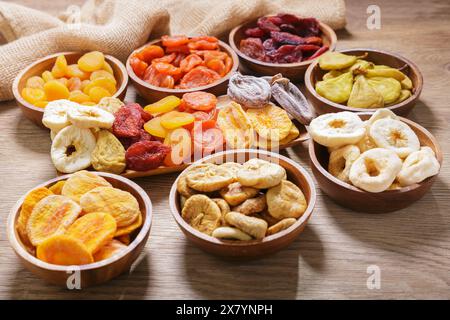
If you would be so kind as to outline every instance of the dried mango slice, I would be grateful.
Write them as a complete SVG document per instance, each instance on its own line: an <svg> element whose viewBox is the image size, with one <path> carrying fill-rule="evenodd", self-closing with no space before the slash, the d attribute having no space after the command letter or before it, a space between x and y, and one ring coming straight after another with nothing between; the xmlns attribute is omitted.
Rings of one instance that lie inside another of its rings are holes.
<svg viewBox="0 0 450 320"><path fill-rule="evenodd" d="M124 244L128 246L131 242L131 239L129 234L125 234L125 235L120 236L116 238L118 240Z"/></svg>
<svg viewBox="0 0 450 320"><path fill-rule="evenodd" d="M88 213L93 212L103 212L111 214L116 220L118 228L128 226L137 220L140 213L139 205L135 197L131 193L112 187L98 187L83 195L80 200L81 208L82 206L84 212Z"/></svg>
<svg viewBox="0 0 450 320"><path fill-rule="evenodd" d="M247 148L253 145L254 139L254 132L252 124L246 113L239 104L232 102L220 110L218 115L217 124L222 131L228 147L234 149Z"/></svg>
<svg viewBox="0 0 450 320"><path fill-rule="evenodd" d="M57 195L61 195L62 189L66 182L65 180L61 180L52 185L49 189L52 193Z"/></svg>
<svg viewBox="0 0 450 320"><path fill-rule="evenodd" d="M139 214L137 219L133 223L129 225L124 227L118 228L117 229L115 233L114 237L118 237L126 235L128 235L135 230L141 226L142 224L143 219L142 218L142 214Z"/></svg>
<svg viewBox="0 0 450 320"><path fill-rule="evenodd" d="M67 197L59 195L50 195L38 202L33 209L26 226L26 230L30 241L34 246L38 246L51 236L65 233L68 227L74 222L81 212L81 207L74 201Z"/></svg>
<svg viewBox="0 0 450 320"><path fill-rule="evenodd" d="M104 260L114 255L120 251L128 247L120 241L113 239L113 240L104 246L98 251L94 254L94 259L96 262L99 261Z"/></svg>
<svg viewBox="0 0 450 320"><path fill-rule="evenodd" d="M283 109L272 104L268 104L268 105L262 108L255 108L247 110L247 114L254 128L257 132L260 137L273 141L279 141L287 137L289 133L292 126L292 123L286 111Z"/></svg>
<svg viewBox="0 0 450 320"><path fill-rule="evenodd" d="M117 227L115 219L109 214L101 212L92 212L85 215L75 221L67 230L66 235L79 240L83 243L92 255L102 247L112 240L116 231Z"/></svg>
<svg viewBox="0 0 450 320"><path fill-rule="evenodd" d="M87 249L79 240L63 235L56 235L45 240L37 249L37 258L48 263L60 265L82 265L94 262L94 259Z"/></svg>
<svg viewBox="0 0 450 320"><path fill-rule="evenodd" d="M18 218L16 227L19 234L23 242L29 242L27 233L26 228L27 223L35 205L43 199L48 196L53 195L53 192L49 189L45 187L41 187L33 190L28 193L24 199L20 213Z"/></svg>
<svg viewBox="0 0 450 320"><path fill-rule="evenodd" d="M75 201L79 203L81 196L91 190L101 186L111 186L111 184L103 178L91 172L84 170L75 173L68 179L62 189L61 194L70 198Z"/></svg>

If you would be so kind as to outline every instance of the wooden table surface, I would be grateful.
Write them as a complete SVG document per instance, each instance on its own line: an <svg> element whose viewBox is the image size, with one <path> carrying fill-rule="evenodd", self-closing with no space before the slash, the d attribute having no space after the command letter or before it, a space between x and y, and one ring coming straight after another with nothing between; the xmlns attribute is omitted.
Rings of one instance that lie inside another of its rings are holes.
<svg viewBox="0 0 450 320"><path fill-rule="evenodd" d="M228 262L205 253L186 241L171 216L168 204L168 193L176 174L135 180L149 193L154 205L154 222L145 251L131 272L103 285L78 291L71 291L46 284L23 268L10 247L6 235L6 221L10 208L25 191L56 175L49 156L50 140L48 131L37 127L23 117L15 102L0 103L0 174L1 180L0 207L0 299L183 299L196 298L215 299L228 298L232 299L273 298L279 299L404 298L450 298L450 199L449 195L450 171L449 97L450 79L450 2L444 0L411 4L408 0L385 1L356 1L347 1L348 29L338 32L338 48L366 47L379 48L400 53L414 61L423 72L425 84L420 101L410 117L431 131L441 144L445 160L439 176L431 191L423 199L404 210L392 213L375 215L352 212L335 204L318 190L318 199L313 216L305 230L290 247L270 257L248 262ZM67 5L83 1L39 1L23 0L17 2L54 13L64 10ZM382 19L381 30L367 30L366 25L368 4L380 5ZM377 265L381 272L381 289L368 289L366 282L368 277L367 267ZM306 144L287 151L288 155L309 169ZM133 101L136 97L135 91L130 87L126 100Z"/></svg>

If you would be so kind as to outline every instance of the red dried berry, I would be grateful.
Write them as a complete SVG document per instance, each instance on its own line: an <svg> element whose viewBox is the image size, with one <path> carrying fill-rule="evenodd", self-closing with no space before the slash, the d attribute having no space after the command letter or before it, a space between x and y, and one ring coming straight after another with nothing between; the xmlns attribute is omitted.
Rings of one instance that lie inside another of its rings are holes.
<svg viewBox="0 0 450 320"><path fill-rule="evenodd" d="M278 48L274 53L270 55L270 57L273 62L280 63L292 63L299 62L301 61L303 56L302 52L297 46L291 45L283 45Z"/></svg>
<svg viewBox="0 0 450 320"><path fill-rule="evenodd" d="M171 148L158 141L142 141L135 143L128 148L125 155L127 166L129 169L137 171L145 171L154 169L162 165L165 158L170 152Z"/></svg>
<svg viewBox="0 0 450 320"><path fill-rule="evenodd" d="M305 43L308 44L320 46L322 46L323 43L322 38L313 36L312 37L308 37L304 38Z"/></svg>
<svg viewBox="0 0 450 320"><path fill-rule="evenodd" d="M153 117L152 115L144 111L144 109L139 105L141 104L135 103L129 103L125 105L125 107L132 108L136 109L140 114L143 121L146 122L152 119Z"/></svg>
<svg viewBox="0 0 450 320"><path fill-rule="evenodd" d="M305 43L304 38L286 32L282 32L272 31L270 34L271 38L277 43L283 45L285 44L290 45L297 45Z"/></svg>
<svg viewBox="0 0 450 320"><path fill-rule="evenodd" d="M297 31L296 30L295 26L294 26L291 24L283 24L280 26L280 30L284 32L287 32L292 34L296 34Z"/></svg>
<svg viewBox="0 0 450 320"><path fill-rule="evenodd" d="M253 37L260 38L264 36L264 31L261 29L257 27L253 28L249 28L245 30L245 35L249 37Z"/></svg>
<svg viewBox="0 0 450 320"><path fill-rule="evenodd" d="M240 45L240 50L246 55L252 58L259 60L263 60L265 55L264 48L261 39L257 38L249 38L241 40Z"/></svg>
<svg viewBox="0 0 450 320"><path fill-rule="evenodd" d="M277 14L278 20L279 18L282 24L296 25L301 22L299 21L302 20L298 17L292 14L283 13Z"/></svg>
<svg viewBox="0 0 450 320"><path fill-rule="evenodd" d="M139 136L140 130L143 125L143 121L140 112L135 108L131 108L126 106L122 106L115 114L115 119L112 127L112 131L115 136L125 138L134 137Z"/></svg>
<svg viewBox="0 0 450 320"><path fill-rule="evenodd" d="M138 136L129 138L119 138L119 139L124 147L126 149L127 149L132 145L135 143L142 141L153 141L157 140L151 135L143 129L141 127L140 132L140 133Z"/></svg>
<svg viewBox="0 0 450 320"><path fill-rule="evenodd" d="M280 31L280 29L274 22L273 24L274 19L269 19L269 17L262 17L257 20L257 26L262 30L267 33L269 33L272 31Z"/></svg>
<svg viewBox="0 0 450 320"><path fill-rule="evenodd" d="M268 39L266 39L263 43L264 50L267 52L270 52L276 50L278 48L274 40L270 38Z"/></svg>
<svg viewBox="0 0 450 320"><path fill-rule="evenodd" d="M297 30L297 35L304 37L317 36L321 35L320 34L319 23L317 19L313 18L303 18L295 25Z"/></svg>

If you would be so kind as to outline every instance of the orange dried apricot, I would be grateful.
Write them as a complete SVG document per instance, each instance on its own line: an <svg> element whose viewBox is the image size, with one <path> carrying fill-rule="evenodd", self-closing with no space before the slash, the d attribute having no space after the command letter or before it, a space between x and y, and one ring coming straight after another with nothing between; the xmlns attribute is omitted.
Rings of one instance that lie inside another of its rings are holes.
<svg viewBox="0 0 450 320"><path fill-rule="evenodd" d="M167 96L160 100L154 103L150 104L145 107L144 108L145 111L153 115L161 113L163 113L171 111L180 105L181 101L178 97L172 95L168 96Z"/></svg>
<svg viewBox="0 0 450 320"><path fill-rule="evenodd" d="M25 86L29 88L42 89L43 89L45 83L44 79L38 76L33 76L28 79L27 78L26 84Z"/></svg>
<svg viewBox="0 0 450 320"><path fill-rule="evenodd" d="M79 90L77 90L70 92L68 99L68 100L81 104L87 102L91 102L90 100L90 96L86 94Z"/></svg>
<svg viewBox="0 0 450 320"><path fill-rule="evenodd" d="M216 96L207 92L198 91L194 92L189 92L184 94L182 98L186 108L195 110L204 111L208 111L216 107L217 101Z"/></svg>
<svg viewBox="0 0 450 320"><path fill-rule="evenodd" d="M28 102L32 104L34 104L38 102L39 101L44 101L46 100L46 96L45 92L41 89L35 88L31 88L25 87L27 88L23 88L21 94L24 99Z"/></svg>
<svg viewBox="0 0 450 320"><path fill-rule="evenodd" d="M111 184L102 177L94 173L84 170L75 173L67 180L62 189L61 194L70 198L79 203L81 196L91 190L96 188L100 186L111 186Z"/></svg>
<svg viewBox="0 0 450 320"><path fill-rule="evenodd" d="M151 63L153 59L158 58L160 58L164 56L164 50L160 46L154 45L150 45L146 46L138 52L137 52L136 56L141 60L146 62L147 63Z"/></svg>
<svg viewBox="0 0 450 320"><path fill-rule="evenodd" d="M89 91L94 87L100 87L107 90L110 94L111 95L115 94L116 90L116 85L115 81L110 78L102 77L95 79L88 84L82 89L85 94L89 94Z"/></svg>
<svg viewBox="0 0 450 320"><path fill-rule="evenodd" d="M58 265L82 265L94 262L94 259L85 246L78 240L65 235L57 235L50 237L37 247L37 258L45 262Z"/></svg>
<svg viewBox="0 0 450 320"><path fill-rule="evenodd" d="M186 112L172 111L171 111L161 116L161 124L164 128L169 129L175 129L191 123L195 121L195 117L191 114Z"/></svg>
<svg viewBox="0 0 450 320"><path fill-rule="evenodd" d="M105 61L105 58L103 53L98 51L93 51L83 55L78 61L78 65L80 69L86 72L91 72L102 69L104 65Z"/></svg>
<svg viewBox="0 0 450 320"><path fill-rule="evenodd" d="M54 194L51 190L45 187L40 187L31 191L25 196L17 222L16 226L17 230L23 241L28 241L28 238L26 228L27 223L33 209L38 202L47 197Z"/></svg>
<svg viewBox="0 0 450 320"><path fill-rule="evenodd" d="M134 56L130 58L130 65L132 68L134 72L138 77L142 78L144 75L148 66L148 64L137 57L135 56Z"/></svg>
<svg viewBox="0 0 450 320"><path fill-rule="evenodd" d="M163 74L171 75L173 76L178 75L181 73L181 69L176 67L171 64L162 62L158 62L152 64L156 71Z"/></svg>
<svg viewBox="0 0 450 320"><path fill-rule="evenodd" d="M64 185L66 181L64 180L62 180L57 182L50 187L49 188L50 191L57 195L61 195L61 192Z"/></svg>
<svg viewBox="0 0 450 320"><path fill-rule="evenodd" d="M115 231L114 237L120 237L118 236L128 235L135 230L139 228L142 224L143 218L142 220L142 216L141 212L136 220L136 221L129 225L124 227L117 228L116 233Z"/></svg>
<svg viewBox="0 0 450 320"><path fill-rule="evenodd" d="M42 79L46 82L50 81L55 79L50 71L44 71L41 76L42 76Z"/></svg>
<svg viewBox="0 0 450 320"><path fill-rule="evenodd" d="M207 67L216 72L222 77L227 73L226 68L226 67L223 61L218 59L210 59L206 64Z"/></svg>
<svg viewBox="0 0 450 320"><path fill-rule="evenodd" d="M53 235L64 234L67 228L74 222L81 212L81 207L75 202L69 198L61 195L50 195L41 200L35 205L27 222L26 229L29 240L35 246L40 244Z"/></svg>
<svg viewBox="0 0 450 320"><path fill-rule="evenodd" d="M190 54L182 60L181 60L180 64L180 68L182 72L188 72L191 70L195 67L203 63L203 61L202 59L199 55L195 54Z"/></svg>
<svg viewBox="0 0 450 320"><path fill-rule="evenodd" d="M213 82L221 78L218 73L206 67L202 66L198 66L193 69L184 75L180 82L179 87L183 89L195 88L203 86Z"/></svg>
<svg viewBox="0 0 450 320"><path fill-rule="evenodd" d="M77 64L72 64L67 67L66 75L70 78L71 77L76 77L80 79L80 80L84 80L89 79L91 73L81 70Z"/></svg>
<svg viewBox="0 0 450 320"><path fill-rule="evenodd" d="M67 230L66 235L79 240L83 243L91 254L93 254L106 244L112 240L116 232L117 227L115 219L109 214L101 212L93 212L84 215L75 221Z"/></svg>
<svg viewBox="0 0 450 320"><path fill-rule="evenodd" d="M44 100L45 101L38 101L34 103L34 106L41 108L45 108L49 102Z"/></svg>
<svg viewBox="0 0 450 320"><path fill-rule="evenodd" d="M89 89L89 97L92 102L97 103L103 98L106 97L110 97L111 95L111 93L107 90L101 87L96 86Z"/></svg>
<svg viewBox="0 0 450 320"><path fill-rule="evenodd" d="M115 85L117 82L115 78L112 74L107 71L103 70L98 70L93 72L92 72L89 79L92 81L98 78L109 78L114 81Z"/></svg>
<svg viewBox="0 0 450 320"><path fill-rule="evenodd" d="M110 64L105 60L104 64L102 68L102 70L104 70L111 74L112 75L114 75L114 71Z"/></svg>
<svg viewBox="0 0 450 320"><path fill-rule="evenodd" d="M162 43L163 46L170 47L175 47L183 45L188 43L189 42L189 38L185 36L181 35L177 35L171 36L165 35L161 37Z"/></svg>
<svg viewBox="0 0 450 320"><path fill-rule="evenodd" d="M80 78L76 77L71 77L67 82L67 86L69 90L70 91L81 90L82 84L82 82Z"/></svg>
<svg viewBox="0 0 450 320"><path fill-rule="evenodd" d="M66 75L68 64L67 66L67 61L64 55L61 55L57 57L54 65L51 71L52 74L54 78L60 78L65 76Z"/></svg>
<svg viewBox="0 0 450 320"><path fill-rule="evenodd" d="M96 262L99 261L104 260L111 257L116 254L122 250L127 248L127 245L118 240L113 239L113 240L104 246L98 251L94 254L94 259Z"/></svg>
<svg viewBox="0 0 450 320"><path fill-rule="evenodd" d="M150 134L156 137L164 138L167 134L168 132L161 124L161 117L155 117L144 124L144 130L148 132Z"/></svg>
<svg viewBox="0 0 450 320"><path fill-rule="evenodd" d="M47 82L46 82L44 86L44 89L47 100L50 101L62 99L66 99L68 98L70 93L67 87L60 82L56 80L51 80Z"/></svg>

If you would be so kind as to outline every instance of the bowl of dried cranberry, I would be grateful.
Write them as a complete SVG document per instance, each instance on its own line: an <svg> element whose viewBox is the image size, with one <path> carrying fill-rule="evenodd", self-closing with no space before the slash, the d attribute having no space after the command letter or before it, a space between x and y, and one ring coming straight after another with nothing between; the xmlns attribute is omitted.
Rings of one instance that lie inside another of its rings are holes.
<svg viewBox="0 0 450 320"><path fill-rule="evenodd" d="M302 81L307 67L324 52L335 49L337 40L336 35L332 28L314 18L301 18L291 14L279 13L281 14L264 16L235 27L229 34L229 44L238 55L242 64L248 71L261 75L271 76L280 73L294 81Z"/></svg>
<svg viewBox="0 0 450 320"><path fill-rule="evenodd" d="M225 43L212 36L204 36L190 37L182 35L172 36L165 35L158 39L152 41L132 52L127 61L126 66L128 74L139 93L149 102L155 102L169 95L174 95L181 98L186 92L205 91L217 96L226 94L229 78L233 72L238 69L239 60L235 52Z"/></svg>

